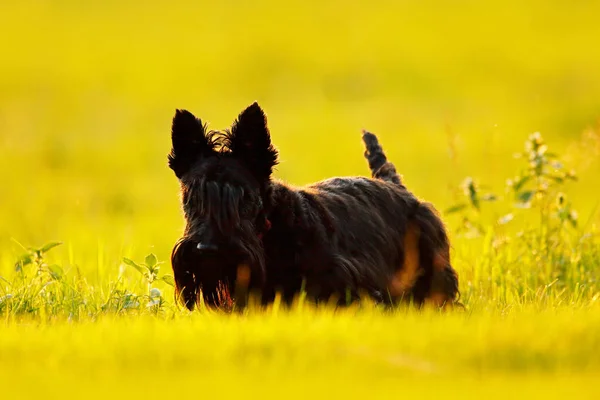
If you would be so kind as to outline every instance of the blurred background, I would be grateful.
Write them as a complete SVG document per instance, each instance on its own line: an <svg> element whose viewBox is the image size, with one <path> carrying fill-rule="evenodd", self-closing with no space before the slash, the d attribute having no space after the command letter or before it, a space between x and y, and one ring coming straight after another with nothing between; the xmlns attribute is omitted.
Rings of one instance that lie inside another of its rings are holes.
<svg viewBox="0 0 600 400"><path fill-rule="evenodd" d="M216 129L227 128L241 110L256 99L267 112L272 137L282 156L275 176L297 186L335 175L368 175L360 134L363 127L376 132L410 189L443 210L455 201L455 187L469 174L501 194L507 178L518 172L519 161L512 159L530 133L539 131L570 168L576 169L581 181L568 192L585 220L598 202L600 94L600 55L598 51L600 3L593 1L445 1L441 0L299 1L115 1L34 1L0 2L0 183L0 268L11 266L22 245L40 245L49 241L64 241L57 254L92 271L102 264L117 267L122 256L140 257L152 251L165 261L183 226L176 179L165 160L170 147L170 122L176 108L187 108Z"/></svg>

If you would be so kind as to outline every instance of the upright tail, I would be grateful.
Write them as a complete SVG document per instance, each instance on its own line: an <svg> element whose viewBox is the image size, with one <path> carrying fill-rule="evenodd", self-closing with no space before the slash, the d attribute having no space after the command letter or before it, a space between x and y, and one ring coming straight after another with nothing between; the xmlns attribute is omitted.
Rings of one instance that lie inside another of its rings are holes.
<svg viewBox="0 0 600 400"><path fill-rule="evenodd" d="M388 161L378 140L376 135L365 130L363 130L363 142L365 143L366 149L364 155L368 162L373 178L379 179L397 184L404 187L394 165Z"/></svg>

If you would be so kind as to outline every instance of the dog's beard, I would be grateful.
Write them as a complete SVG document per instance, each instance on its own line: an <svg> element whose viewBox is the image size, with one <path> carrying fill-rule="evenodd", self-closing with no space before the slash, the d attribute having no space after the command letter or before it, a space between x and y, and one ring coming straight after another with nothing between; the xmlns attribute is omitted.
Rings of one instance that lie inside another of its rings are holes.
<svg viewBox="0 0 600 400"><path fill-rule="evenodd" d="M191 237L185 237L179 240L174 247L171 258L175 281L175 292L177 299L183 303L189 310L193 310L201 294L206 306L216 308L231 308L241 294L245 295L250 288L259 288L264 282L265 277L264 252L260 240L257 236L253 235L245 238L232 241L232 247L226 251L210 253L201 253L197 248L198 241Z"/></svg>

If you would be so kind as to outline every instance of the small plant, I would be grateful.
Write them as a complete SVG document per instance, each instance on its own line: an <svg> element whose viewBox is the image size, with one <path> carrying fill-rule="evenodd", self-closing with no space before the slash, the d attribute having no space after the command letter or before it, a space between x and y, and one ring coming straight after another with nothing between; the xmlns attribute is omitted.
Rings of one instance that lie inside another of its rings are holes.
<svg viewBox="0 0 600 400"><path fill-rule="evenodd" d="M576 180L576 173L572 170L567 170L559 160L555 153L548 152L548 148L539 131L529 136L525 143L525 151L515 154L515 158L521 158L527 161L527 167L514 177L506 181L507 191L513 199L510 203L511 211L505 214L496 221L498 225L506 224L514 219L514 213L519 210L533 209L538 210L542 219L541 224L548 223L550 218L557 219L561 226L568 222L572 227L577 227L577 214L561 189L567 182ZM462 223L458 232L468 237L479 236L483 230L482 225L479 220L482 203L495 201L499 198L492 193L482 193L478 184L472 177L466 177L460 187L464 199L446 210L446 214L461 213Z"/></svg>
<svg viewBox="0 0 600 400"><path fill-rule="evenodd" d="M26 252L21 256L19 258L15 264L15 270L20 273L23 273L26 266L31 265L35 266L37 275L41 277L46 276L53 280L60 280L64 274L63 268L55 264L47 264L44 257L50 250L62 244L61 242L50 242L38 248L29 247L25 248Z"/></svg>
<svg viewBox="0 0 600 400"><path fill-rule="evenodd" d="M128 290L124 289L113 289L110 294L107 302L101 306L101 310L105 312L110 311L118 311L134 309L135 310L139 308L140 304L139 300L140 296Z"/></svg>
<svg viewBox="0 0 600 400"><path fill-rule="evenodd" d="M174 280L173 276L165 274L166 275L159 276L160 266L162 264L152 252L145 257L144 263L138 263L128 258L123 258L123 262L127 265L131 266L143 276L147 284L148 290L148 298L149 300L146 306L149 308L159 308L165 303L160 289L153 287L153 284L157 281L162 281L170 286L174 287Z"/></svg>
<svg viewBox="0 0 600 400"><path fill-rule="evenodd" d="M57 242L50 242L40 247L26 247L18 243L25 251L17 260L14 265L16 276L12 282L0 276L0 282L6 285L0 285L0 312L11 311L37 313L53 309L58 304L59 300L57 293L61 290L56 285L62 286L64 277L64 271L62 267L56 264L49 264L46 259L46 253L63 243Z"/></svg>
<svg viewBox="0 0 600 400"><path fill-rule="evenodd" d="M576 181L575 172L564 167L557 155L548 151L548 147L540 134L536 132L527 138L523 151L514 156L519 159L525 160L526 164L516 176L506 181L506 197L501 199L490 193L482 193L477 183L468 176L461 185L463 200L446 211L447 214L459 213L462 223L457 233L468 238L483 236L481 257L478 261L480 270L486 271L485 275L474 277L481 291L487 290L495 295L509 280L516 290L510 296L522 298L538 291L544 292L549 285L557 288L576 285L575 277L581 269L583 247L587 243L584 236L569 234L568 228L577 228L578 215L564 194L564 186L570 181ZM483 220L481 210L483 202L496 200L505 210L491 224ZM510 252L499 250L509 243L514 243L510 248ZM515 229L503 227L510 223ZM474 288L469 281L467 288ZM522 265L527 265L530 269L523 269Z"/></svg>
<svg viewBox="0 0 600 400"><path fill-rule="evenodd" d="M471 177L465 178L460 186L460 190L464 199L451 207L444 212L447 214L461 212L462 220L458 232L468 237L473 237L481 235L484 229L479 220L482 202L492 202L498 199L493 193L482 193L481 188L477 182Z"/></svg>
<svg viewBox="0 0 600 400"><path fill-rule="evenodd" d="M556 154L548 152L548 148L539 132L535 132L529 137L525 144L525 150L514 157L526 159L527 163L527 168L514 178L507 181L508 190L512 192L516 201L515 207L522 209L537 208L544 221L548 216L556 216L561 223L569 222L573 226L577 226L577 214L566 200L560 189L568 180L576 181L575 171L567 170L559 160Z"/></svg>

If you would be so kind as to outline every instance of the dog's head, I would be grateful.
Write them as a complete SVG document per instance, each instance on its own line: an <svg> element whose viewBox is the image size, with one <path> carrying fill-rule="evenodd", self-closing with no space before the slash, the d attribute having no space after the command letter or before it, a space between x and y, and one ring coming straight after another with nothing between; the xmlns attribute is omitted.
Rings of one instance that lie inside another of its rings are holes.
<svg viewBox="0 0 600 400"><path fill-rule="evenodd" d="M259 285L264 279L264 254L261 237L270 226L266 213L272 170L277 163L277 150L272 146L264 112L257 103L253 103L240 114L229 130L221 131L208 131L202 121L186 110L177 110L172 123L172 150L168 157L169 166L180 181L182 205L186 220L185 233L172 250L172 263L176 285L176 295L191 311L194 307L201 289L205 303L211 306L218 306L221 299L220 290L225 289L232 296L234 283L239 274L250 284Z"/></svg>

